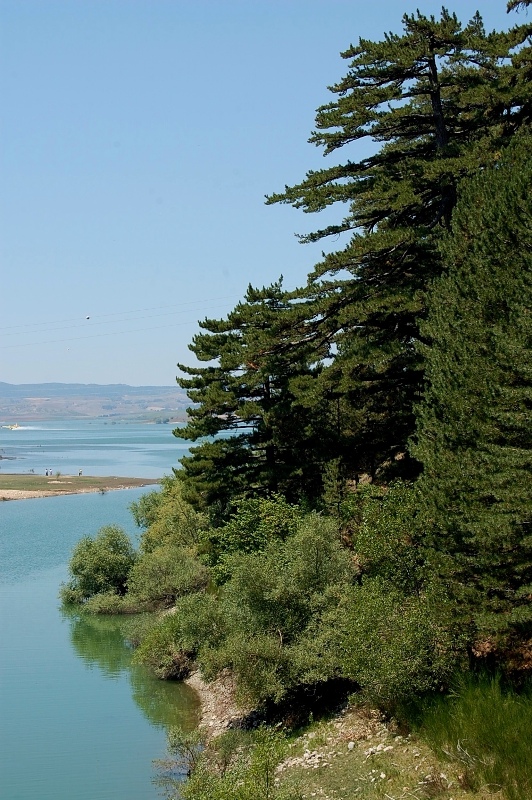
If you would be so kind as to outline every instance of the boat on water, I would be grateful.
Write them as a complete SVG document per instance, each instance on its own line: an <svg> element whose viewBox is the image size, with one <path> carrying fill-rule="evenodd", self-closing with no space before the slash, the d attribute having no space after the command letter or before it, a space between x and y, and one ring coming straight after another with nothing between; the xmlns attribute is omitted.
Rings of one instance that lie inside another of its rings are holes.
<svg viewBox="0 0 532 800"><path fill-rule="evenodd" d="M11 430L15 430L20 429L21 426L16 423L12 425L3 425L2 428L10 429Z"/></svg>

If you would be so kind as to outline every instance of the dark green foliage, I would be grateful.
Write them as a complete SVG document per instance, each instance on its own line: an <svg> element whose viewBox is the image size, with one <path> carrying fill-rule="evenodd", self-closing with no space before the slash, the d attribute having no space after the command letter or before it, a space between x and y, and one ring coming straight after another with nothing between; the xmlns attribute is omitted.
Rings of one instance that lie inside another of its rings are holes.
<svg viewBox="0 0 532 800"><path fill-rule="evenodd" d="M421 589L428 573L423 546L426 524L423 514L423 505L419 490L416 486L399 482L385 489L372 486L365 487L357 492L350 502L357 507L355 512L359 519L352 534L352 544L361 574L368 577L379 577L406 595L415 594Z"/></svg>
<svg viewBox="0 0 532 800"><path fill-rule="evenodd" d="M206 367L179 367L191 378L178 378L179 385L187 389L188 396L197 405L188 409L189 423L173 432L178 437L194 441L226 432L233 434L230 438L220 437L191 448L191 455L181 459L183 470L180 475L187 499L197 508L208 508L217 523L227 518L236 499L281 492L292 500L320 493L320 438L319 419L326 420L320 408L307 409L294 403L294 384L315 374L317 357L314 351L312 363L303 349L289 360L272 347L278 325L289 307L280 282L259 290L249 286L244 300L223 320L207 319L200 323L205 332L197 335L190 346L199 361L216 363Z"/></svg>
<svg viewBox="0 0 532 800"><path fill-rule="evenodd" d="M445 688L466 652L457 635L444 600L434 588L415 595L406 596L380 578L364 579L361 586L354 589L335 615L336 645L342 674L360 684L364 697L390 712L420 696Z"/></svg>
<svg viewBox="0 0 532 800"><path fill-rule="evenodd" d="M431 565L427 561L424 543L427 522L423 512L423 499L417 486L398 482L385 488L369 485L347 494L341 509L342 524L353 551L352 558L357 574L357 584L345 590L337 607L330 608L305 645L309 653L320 646L325 631L329 638L325 651L341 675L358 683L365 698L391 712L399 706L445 685L465 652L465 643L458 637L450 612L448 598L434 585Z"/></svg>
<svg viewBox="0 0 532 800"><path fill-rule="evenodd" d="M355 575L350 555L342 548L334 522L313 514L302 520L296 533L284 541L272 541L263 553L234 555L230 561L232 577L221 589L220 606L226 628L224 638L216 647L200 650L199 661L208 673L213 674L223 667L230 666L236 676L240 692L257 703L272 699L278 701L291 689L302 683L328 679L336 674L327 657L327 651L307 653L304 644L310 625L314 631L326 610L336 606L343 587L350 585Z"/></svg>
<svg viewBox="0 0 532 800"><path fill-rule="evenodd" d="M60 589L63 602L82 604L94 595L110 593L116 595L124 595L130 570L135 561L135 553L128 535L119 526L109 525L101 528L94 538L87 536L80 540L74 549L69 565L70 581Z"/></svg>
<svg viewBox="0 0 532 800"><path fill-rule="evenodd" d="M179 596L200 590L208 584L209 574L207 568L201 564L193 552L176 546L167 545L158 547L141 555L132 568L127 581L127 590L130 595L146 607L171 607Z"/></svg>
<svg viewBox="0 0 532 800"><path fill-rule="evenodd" d="M372 155L360 160L351 160L308 174L303 182L269 198L269 202L289 203L311 213L339 203L345 216L340 222L302 237L305 242L347 232L350 237L344 249L327 255L310 276L307 288L293 293L299 300L290 345L284 339L281 348L328 347L332 362L318 374L312 393L328 403L330 417L338 416L340 432L330 459L341 458L351 478L364 471L372 476L409 475L416 467L405 454L407 441L414 428L413 404L422 387L423 357L414 345L418 337L418 321L425 314L426 289L443 268L437 244L450 222L459 180L496 161L502 146L530 117L532 91L526 56L515 51L530 32L530 26L517 27L507 34L486 34L478 14L464 27L444 9L439 20L419 14L403 16L403 34L387 34L380 43L362 39L342 55L351 62L346 76L331 88L338 98L317 110L316 129L310 141L323 148L326 156L368 137L377 145Z"/></svg>
<svg viewBox="0 0 532 800"><path fill-rule="evenodd" d="M217 647L225 634L225 622L222 611L216 597L203 593L195 593L179 598L172 613L166 615L154 626L144 636L134 656L135 660L151 667L160 678L184 678L201 647Z"/></svg>
<svg viewBox="0 0 532 800"><path fill-rule="evenodd" d="M434 524L431 539L435 566L463 618L485 633L531 627L532 619L530 599L532 588L532 322L530 315L532 304L532 162L529 136L510 148L497 167L486 171L465 187L453 221L452 234L444 241L443 256L450 269L433 287L429 316L421 331L430 343L425 349L428 382L424 400L418 411L418 440L413 453L423 462L424 472L420 486Z"/></svg>

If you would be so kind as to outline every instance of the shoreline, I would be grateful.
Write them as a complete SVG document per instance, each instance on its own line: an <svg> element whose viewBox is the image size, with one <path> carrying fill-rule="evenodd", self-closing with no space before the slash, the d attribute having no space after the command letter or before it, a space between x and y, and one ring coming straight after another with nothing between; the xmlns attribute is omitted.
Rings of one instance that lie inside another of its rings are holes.
<svg viewBox="0 0 532 800"><path fill-rule="evenodd" d="M235 685L229 670L223 670L221 674L211 682L206 682L197 668L182 682L195 691L199 699L199 727L205 734L208 740L215 738L233 727L237 727L247 717L251 710L244 708L237 703L235 697Z"/></svg>
<svg viewBox="0 0 532 800"><path fill-rule="evenodd" d="M70 494L97 493L104 493L115 490L136 488L159 484L161 479L119 477L111 476L106 477L94 476L76 476L64 475L48 478L36 475L12 473L0 475L0 501L5 501L62 496Z"/></svg>

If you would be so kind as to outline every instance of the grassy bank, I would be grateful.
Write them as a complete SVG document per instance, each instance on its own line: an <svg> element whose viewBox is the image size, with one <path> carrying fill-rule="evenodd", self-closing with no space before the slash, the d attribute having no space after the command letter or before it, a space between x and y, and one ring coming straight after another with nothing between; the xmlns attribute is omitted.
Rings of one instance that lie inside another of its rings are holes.
<svg viewBox="0 0 532 800"><path fill-rule="evenodd" d="M357 703L355 696L347 707L328 718L313 722L298 732L281 734L279 727L250 732L234 730L213 739L207 734L206 748L197 736L175 733L169 738L177 762L191 772L190 780L180 787L166 785L168 798L190 800L307 800L314 798L325 800L431 800L528 800L532 795L532 759L529 746L532 718L532 697L529 690L518 692L502 685L497 677L479 679L465 674L450 694L440 696L415 714L416 722L388 720L373 708Z"/></svg>
<svg viewBox="0 0 532 800"><path fill-rule="evenodd" d="M32 474L6 474L0 475L0 497L5 492L43 493L44 495L104 491L125 488L131 488L159 483L158 479L120 477L78 476L63 475L59 474L49 477Z"/></svg>
<svg viewBox="0 0 532 800"><path fill-rule="evenodd" d="M386 722L377 711L365 707L349 706L329 719L314 722L296 735L264 730L253 733L233 731L208 742L205 751L197 737L177 734L170 737L179 766L192 774L183 787L162 781L168 799L207 800L330 800L511 800L501 786L476 784L474 778L459 760L450 763L432 748L422 732L408 733L393 722ZM165 763L167 770L172 761Z"/></svg>

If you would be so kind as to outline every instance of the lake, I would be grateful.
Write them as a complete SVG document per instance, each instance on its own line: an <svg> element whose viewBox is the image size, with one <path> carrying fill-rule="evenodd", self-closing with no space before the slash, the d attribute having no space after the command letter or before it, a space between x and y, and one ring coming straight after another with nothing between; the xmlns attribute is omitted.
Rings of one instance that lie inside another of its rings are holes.
<svg viewBox="0 0 532 800"><path fill-rule="evenodd" d="M74 545L84 535L93 535L101 525L113 522L123 526L135 539L138 535L127 506L149 488L98 494L74 495L0 503L0 796L12 800L153 800L161 796L153 781L156 771L151 761L165 756L167 726L174 724L194 726L197 716L197 698L191 690L178 683L157 681L145 669L131 666L131 650L124 638L120 618L68 618L61 613L57 596L60 583L67 578L67 563ZM39 453L34 451L37 439L56 460L47 466L71 473L73 464L94 464L85 474L111 474L152 477L171 472L179 446L168 426L113 425L108 435L103 424L47 424L31 431L6 431L17 437L16 452L37 471ZM95 442L87 433L95 430ZM169 436L174 449L165 440Z"/></svg>
<svg viewBox="0 0 532 800"><path fill-rule="evenodd" d="M30 425L22 425L16 429L0 428L0 470L5 473L20 473L31 472L44 475L47 469L64 474L77 474L81 468L83 475L157 478L170 473L172 467L177 467L179 459L188 452L187 444L173 436L174 425L82 419L63 422L41 422Z"/></svg>

